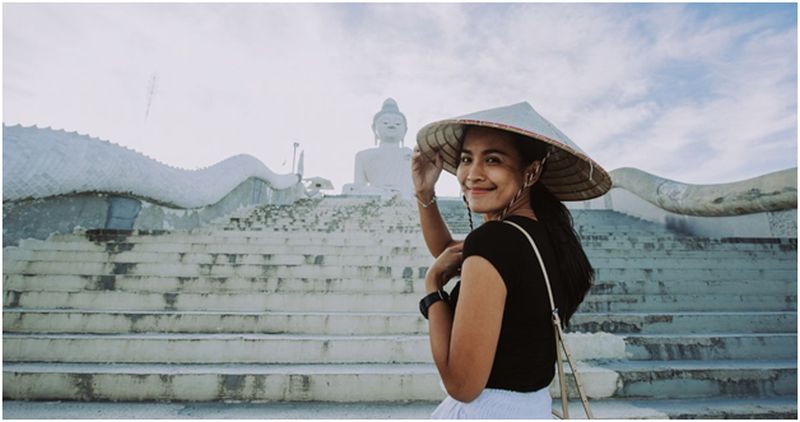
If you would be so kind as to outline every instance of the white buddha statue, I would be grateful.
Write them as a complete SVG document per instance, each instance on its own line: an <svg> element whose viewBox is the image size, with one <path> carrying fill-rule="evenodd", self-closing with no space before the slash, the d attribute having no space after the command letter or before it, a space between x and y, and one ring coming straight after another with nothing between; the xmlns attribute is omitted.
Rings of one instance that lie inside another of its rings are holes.
<svg viewBox="0 0 800 422"><path fill-rule="evenodd" d="M342 193L352 195L379 195L384 198L399 194L405 197L411 197L413 192L413 185L410 172L412 149L403 146L403 140L407 130L406 117L400 112L395 99L388 98L384 102L381 110L374 116L372 127L376 142L379 146L357 152L355 159L354 183L344 185Z"/></svg>

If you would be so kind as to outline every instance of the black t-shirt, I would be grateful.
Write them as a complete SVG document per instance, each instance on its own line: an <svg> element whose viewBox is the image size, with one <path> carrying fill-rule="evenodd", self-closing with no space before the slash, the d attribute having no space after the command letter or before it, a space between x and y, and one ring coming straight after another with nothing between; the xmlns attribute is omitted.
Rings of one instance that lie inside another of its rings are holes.
<svg viewBox="0 0 800 422"><path fill-rule="evenodd" d="M546 285L536 256L528 240L517 228L499 221L490 221L471 232L464 241L463 259L476 255L487 259L500 274L507 288L507 293L501 329L494 361L486 387L523 392L535 391L548 386L555 375L555 340ZM557 264L548 234L542 223L520 216L507 217L525 229L535 241L545 263L556 303L558 305L561 290ZM454 310L458 299L460 281L451 292Z"/></svg>

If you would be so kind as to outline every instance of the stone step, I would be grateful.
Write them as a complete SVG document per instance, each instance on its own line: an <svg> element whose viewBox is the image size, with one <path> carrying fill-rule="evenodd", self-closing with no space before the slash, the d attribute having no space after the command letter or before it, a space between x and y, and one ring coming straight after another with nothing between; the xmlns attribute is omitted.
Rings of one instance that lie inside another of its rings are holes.
<svg viewBox="0 0 800 422"><path fill-rule="evenodd" d="M227 224L248 221L282 221L287 220L299 223L318 223L328 221L337 221L354 218L365 221L383 220L387 217L417 220L419 214L416 205L413 201L401 205L395 204L389 205L383 204L355 205L357 204L329 206L323 202L318 205L307 207L296 204L271 209L257 208L234 211L229 221L223 221ZM619 224L636 224L644 226L664 227L664 225L611 210L587 210L575 208L570 210L575 223L597 222ZM467 220L467 211L461 199L456 199L453 204L446 204L439 198L438 207L440 212L456 221L460 219ZM480 216L484 214L473 213L473 217Z"/></svg>
<svg viewBox="0 0 800 422"><path fill-rule="evenodd" d="M792 253L797 253L797 240L792 238L703 238L680 236L643 236L637 237L610 235L585 235L580 238L582 244L585 248L640 249L658 251L684 250L689 251L726 250L753 251L766 251L771 250Z"/></svg>
<svg viewBox="0 0 800 422"><path fill-rule="evenodd" d="M315 245L287 245L283 244L257 245L242 243L228 243L230 244L191 242L179 243L166 241L161 243L110 242L106 243L96 243L84 241L64 242L44 242L27 239L20 242L25 244L22 250L41 251L73 251L96 252L115 254L128 251L134 251L142 253L154 252L159 253L197 253L220 254L250 254L255 252L265 254L308 254L315 255L336 253L342 255L382 256L400 254L410 255L419 253L428 254L423 244L407 245L368 245L350 246L319 244ZM6 247L4 251L10 250L15 247Z"/></svg>
<svg viewBox="0 0 800 422"><path fill-rule="evenodd" d="M424 240L421 233L386 233L361 231L341 232L299 231L293 233L264 231L216 231L205 229L197 229L189 231L166 231L160 234L151 234L147 232L134 232L129 233L114 231L100 231L96 233L76 234L53 234L48 238L47 243L84 243L90 241L96 244L115 243L155 244L168 243L189 244L193 243L204 244L222 244L273 245L317 245L340 246L369 246L373 245L410 246L424 246ZM24 248L29 242L19 244Z"/></svg>
<svg viewBox="0 0 800 422"><path fill-rule="evenodd" d="M404 208L375 206L365 213L363 209L328 209L317 207L306 209L296 207L292 209L284 209L277 212L263 212L263 210L254 210L246 214L234 214L226 221L222 220L220 226L232 228L241 227L264 228L269 229L271 224L289 225L291 227L338 227L345 224L356 226L389 226L393 225L406 226L418 225L418 212L414 205ZM653 230L666 230L666 226L637 218L633 218L619 214L610 214L604 215L595 213L585 214L578 212L572 212L574 224L578 226L611 226L632 227ZM469 220L468 214L462 203L457 208L451 210L439 208L446 222L452 224L466 224ZM483 223L482 215L478 220L477 213L473 215L473 221L477 223Z"/></svg>
<svg viewBox="0 0 800 422"><path fill-rule="evenodd" d="M570 322L570 331L579 332L605 332L621 334L634 333L650 334L695 333L775 333L779 332L790 333L797 333L797 312L790 311L774 312L717 312L699 311L693 312L639 313L634 312L620 313L591 313L579 312L574 315Z"/></svg>
<svg viewBox="0 0 800 422"><path fill-rule="evenodd" d="M284 363L288 364L313 363L432 363L426 335L363 335L354 328L355 335L318 335L243 333L197 333L71 334L30 334L4 333L3 345L4 361L10 362L133 363ZM797 356L797 334L750 334L654 335L628 334L621 336L625 345L625 355L631 360L704 360L791 359ZM588 341L577 334L577 339L567 339L572 344ZM588 348L582 347L578 359L585 359ZM608 356L587 356L591 358Z"/></svg>
<svg viewBox="0 0 800 422"><path fill-rule="evenodd" d="M407 312L417 309L419 298L418 293L371 294L325 293L305 293L299 292L258 294L248 293L193 293L179 292L167 293L100 291L62 292L4 290L4 308L137 310L245 311L356 312ZM605 295L587 296L579 308L583 312L642 312L695 311L797 311L797 297L793 295L780 296L770 295L715 295L711 301L707 296L689 295Z"/></svg>
<svg viewBox="0 0 800 422"><path fill-rule="evenodd" d="M324 239L313 242L300 242L304 237L300 236L296 239L274 240L270 242L243 243L239 241L216 242L197 236L188 237L181 242L165 239L160 242L138 242L133 240L122 242L91 242L79 237L74 241L43 241L32 239L21 240L19 247L6 247L3 252L14 250L25 251L80 251L110 253L114 254L128 251L166 253L250 254L254 253L269 254L325 255L329 254L375 256L398 255L396 254L430 256L421 238L412 241L385 239L354 245L345 245L340 241L329 242ZM744 254L751 254L755 256L797 256L796 245L760 243L747 244L710 242L691 243L671 241L667 239L633 239L626 238L617 240L581 240L586 252L591 256L596 251L602 251L607 255L629 253L656 256L682 254L688 255L696 253L731 255L738 257Z"/></svg>
<svg viewBox="0 0 800 422"><path fill-rule="evenodd" d="M53 402L3 401L3 415L9 419L130 419L140 418L153 419L397 419L428 419L440 402L426 401L374 403L354 402L345 403L325 402L279 402L257 403L196 402L148 403L85 402L65 401ZM714 398L661 400L623 399L592 400L590 406L596 419L797 419L797 399L794 395L763 398ZM580 418L584 415L580 402L573 400L570 404L570 417ZM561 409L561 400L553 400L553 409Z"/></svg>
<svg viewBox="0 0 800 422"><path fill-rule="evenodd" d="M646 229L654 231L666 231L668 230L665 225L650 222L643 220L628 218L620 218L616 215L602 216L596 214L588 215L581 215L573 212L573 225L576 227L595 227L600 226L623 227L631 227L639 229Z"/></svg>
<svg viewBox="0 0 800 422"><path fill-rule="evenodd" d="M225 400L328 401L347 402L427 400L437 400L443 397L435 367L431 364L353 364L331 365L209 364L98 364L22 363L4 362L4 400L25 400L206 401ZM600 399L612 397L646 399L720 397L775 397L796 395L796 360L761 361L621 361L590 365L579 362L579 370L589 399ZM550 387L551 395L558 398L557 376ZM576 397L573 378L569 374L570 398Z"/></svg>
<svg viewBox="0 0 800 422"><path fill-rule="evenodd" d="M266 221L289 221L298 224L318 224L328 222L336 223L350 221L357 222L392 221L392 219L415 220L417 216L417 211L412 203L407 206L399 207L397 205L389 206L374 205L367 208L362 207L332 208L318 206L309 208L295 207L269 211L261 209L257 209L245 214L236 214L230 218L230 225Z"/></svg>
<svg viewBox="0 0 800 422"><path fill-rule="evenodd" d="M737 359L741 360L752 359L797 359L797 333L721 334L691 334L675 333L673 334L624 334L626 354L633 360L722 360Z"/></svg>
<svg viewBox="0 0 800 422"><path fill-rule="evenodd" d="M384 227L389 228L412 228L419 230L419 225L416 210L412 210L376 209L376 212L368 216L356 214L343 214L333 215L332 213L318 210L311 210L280 215L252 215L241 217L233 217L222 227L236 229L269 230L276 227L281 228L285 226L291 229L307 228L311 229L315 228L337 230L345 227L362 228Z"/></svg>
<svg viewBox="0 0 800 422"><path fill-rule="evenodd" d="M234 216L216 227L234 230L271 230L275 228L302 230L324 230L337 231L345 228L370 229L374 228L420 230L417 210L404 210L400 211L385 209L378 209L376 213L367 217L356 214L343 214L335 215L318 209L275 215L260 215ZM574 228L608 228L608 230L637 230L655 232L671 232L666 226L637 219L609 217L605 218L593 214L587 218L577 215L573 218ZM468 215L465 209L444 215L446 224L457 226L468 226ZM483 223L482 219L473 219L477 226Z"/></svg>
<svg viewBox="0 0 800 422"><path fill-rule="evenodd" d="M750 294L763 295L767 294L786 295L791 294L797 291L797 281L789 279L756 279L745 280L738 279L730 280L725 279L709 280L678 280L668 281L634 280L594 279L589 295L622 294L650 294L654 295L675 294L723 294L734 292L744 295Z"/></svg>
<svg viewBox="0 0 800 422"><path fill-rule="evenodd" d="M731 398L725 397L673 399L660 400L646 399L614 399L595 401L591 404L593 413L596 418L611 419L797 419L797 397L793 395L769 397L743 397ZM582 415L582 409L580 404L573 401L569 405L570 415ZM553 408L560 409L560 403L554 401Z"/></svg>
<svg viewBox="0 0 800 422"><path fill-rule="evenodd" d="M364 223L330 223L326 222L322 224L295 224L291 222L267 221L246 222L242 224L225 226L220 231L228 233L253 233L274 234L297 233L322 233L337 234L350 232L357 233L373 233L377 235L390 234L396 234L411 235L420 233L419 222L410 219L405 221L392 223L384 221L380 221ZM608 235L644 236L680 236L680 234L669 229L634 225L591 224L591 225L574 226L577 234L581 236ZM466 217L463 222L454 225L446 223L451 234L467 235L470 231ZM475 228L481 225L476 223Z"/></svg>
<svg viewBox="0 0 800 422"><path fill-rule="evenodd" d="M334 247L326 254L292 254L284 252L264 253L260 251L245 254L183 253L159 252L122 252L118 253L75 251L8 251L4 256L4 264L8 265L17 262L60 262L163 263L201 264L224 265L377 265L429 265L432 259L429 255L390 254L384 255L337 255Z"/></svg>
<svg viewBox="0 0 800 422"><path fill-rule="evenodd" d="M247 253L169 252L140 252L136 250L116 252L108 251L36 250L8 248L4 251L3 260L6 266L17 261L53 261L162 263L166 262L208 264L249 264L253 265L272 264L294 265L307 264L366 265L379 265L385 262L406 265L407 261L422 265L429 264L433 259L425 248L411 247L355 248L327 248L317 247L315 253L304 251L300 252L298 247L291 251L272 246L269 250L251 248ZM612 266L616 260L658 262L652 266L660 267L665 259L690 262L698 260L733 261L742 261L752 264L761 263L760 267L768 267L773 263L781 265L796 264L797 260L796 254L772 251L657 251L605 249L587 249L586 253L593 265Z"/></svg>
<svg viewBox="0 0 800 422"><path fill-rule="evenodd" d="M438 373L433 364L296 364L292 365L270 364L100 364L78 363L25 363L3 362L3 382L4 400L69 400L92 401L217 401L221 400L254 401L401 402L424 400L441 400L446 396L440 385ZM579 363L579 370L587 395L593 399L609 397L617 387L619 375L606 369ZM578 398L571 372L567 366L570 398ZM549 389L553 397L559 397L557 376Z"/></svg>
<svg viewBox="0 0 800 422"><path fill-rule="evenodd" d="M26 292L4 291L4 308L67 309L102 310L122 310L145 311L150 310L201 311L278 312L410 312L418 310L419 294L351 294L335 293L323 294L281 293L260 295L251 293L231 294L189 293L140 293L105 291L61 292Z"/></svg>
<svg viewBox="0 0 800 422"><path fill-rule="evenodd" d="M311 232L260 234L256 232L241 232L237 235L224 231L225 236L218 236L213 232L182 232L176 231L161 235L130 235L110 237L107 239L92 241L84 235L68 234L54 234L46 241L27 239L20 241L20 249L128 250L134 244L139 251L146 245L155 246L155 251L160 251L160 246L169 245L173 248L181 246L176 252L189 252L188 247L198 248L213 245L221 247L220 253L239 253L234 251L224 250L225 246L239 247L256 245L261 247L278 246L293 246L304 247L321 246L360 247L425 247L421 233L408 235L393 234L377 236L373 233L340 233L334 234ZM705 238L666 236L631 236L619 234L587 235L581 237L581 244L588 249L595 248L661 250L731 250L754 251L771 250L797 253L797 239L759 238ZM457 236L458 240L465 236Z"/></svg>
<svg viewBox="0 0 800 422"><path fill-rule="evenodd" d="M375 230L356 230L346 233L337 231L311 230L296 230L291 232L264 230L250 230L206 228L199 228L191 230L135 230L131 231L119 230L99 230L51 235L49 239L53 241L70 241L87 239L97 242L116 242L137 239L147 242L179 240L215 237L224 237L223 241L237 243L237 239L246 239L245 242L264 240L268 242L281 242L287 239L310 240L326 239L333 242L358 241L367 241L371 236L374 243L376 234L382 234L381 240L403 239L408 240L422 240L421 231L388 233ZM797 243L796 238L739 238L731 237L713 238L697 237L669 232L636 233L631 235L622 231L611 231L600 233L585 233L581 236L582 240L594 241L617 240L643 240L672 241L687 245L701 246L711 244L736 244L741 246L766 245L778 245L796 249Z"/></svg>
<svg viewBox="0 0 800 422"><path fill-rule="evenodd" d="M598 282L613 281L617 282L626 281L649 281L662 282L667 286L674 282L712 281L721 280L733 281L740 280L757 280L763 283L774 281L782 282L796 280L796 269L752 268L748 269L706 268L623 268L595 268L595 278Z"/></svg>
<svg viewBox="0 0 800 422"><path fill-rule="evenodd" d="M574 229L579 236L594 235L603 235L607 234L611 235L646 236L673 236L678 234L666 228L656 228L645 226L633 225L629 226L625 225L601 224L592 224L588 225L573 225Z"/></svg>
<svg viewBox="0 0 800 422"><path fill-rule="evenodd" d="M684 295L641 295L629 294L591 295L586 297L579 307L582 312L592 313L619 312L647 312L712 311L716 312L723 311L797 311L797 295L739 295L734 293L725 295L718 294L711 297L703 295L692 294Z"/></svg>
<svg viewBox="0 0 800 422"><path fill-rule="evenodd" d="M598 419L735 419L797 419L797 403L796 396L757 397L738 397L732 398L724 397L672 399L614 399L592 400L590 404L594 417ZM584 413L580 401L572 400L569 405L570 417L575 418L584 418ZM552 406L560 411L561 407L560 401L554 400Z"/></svg>
<svg viewBox="0 0 800 422"><path fill-rule="evenodd" d="M74 333L97 334L146 333L152 332L169 333L215 333L312 334L345 335L356 333L360 335L375 335L428 334L427 322L417 311L388 313L316 312L299 313L283 312L223 312L189 311L180 312L166 311L79 311L51 309L43 310L21 309L5 309L3 313L3 330L7 333Z"/></svg>
<svg viewBox="0 0 800 422"><path fill-rule="evenodd" d="M3 401L3 416L9 419L97 419L104 420L127 419L164 419L168 420L185 419L217 419L298 420L309 419L316 420L339 419L428 419L439 402L430 401L398 402L228 402L219 401L205 402L142 403L138 402L128 402L38 401Z"/></svg>
<svg viewBox="0 0 800 422"><path fill-rule="evenodd" d="M419 295L415 293L373 294L321 293L273 293L269 294L235 293L166 293L99 291L65 292L22 292L6 290L4 294L4 307L14 308L138 310L277 311L350 312L408 312L418 308ZM688 311L797 311L797 297L792 295L777 297L773 295L731 295L715 295L713 300L701 295L609 295L587 296L579 308L583 312L647 312Z"/></svg>
<svg viewBox="0 0 800 422"><path fill-rule="evenodd" d="M600 258L635 258L658 259L674 259L678 260L687 258L698 259L715 259L724 260L743 259L754 260L763 259L780 261L791 260L797 261L797 251L787 251L776 248L750 249L738 249L733 246L724 248L702 249L675 248L669 249L625 248L604 247L604 245L590 246L583 245L589 259Z"/></svg>
<svg viewBox="0 0 800 422"><path fill-rule="evenodd" d="M743 269L747 270L760 269L788 270L797 271L797 261L792 259L756 258L739 257L741 258L720 259L712 257L705 257L701 255L696 257L682 257L678 258L664 257L644 258L640 257L626 258L595 258L591 260L592 266L599 269L608 268L647 269L695 269L712 270L721 269L732 270Z"/></svg>
<svg viewBox="0 0 800 422"><path fill-rule="evenodd" d="M19 333L4 333L4 359L9 362L134 363L283 363L287 364L310 363L420 363L431 362L427 333L392 335L364 335L353 326L353 332L347 335L315 334L215 333L163 333L159 332L106 334L69 333L65 334ZM604 333L588 334L572 333L565 336L573 351L572 356L578 360L616 359L625 357L625 343L623 338Z"/></svg>
<svg viewBox="0 0 800 422"><path fill-rule="evenodd" d="M131 292L176 292L213 293L235 292L266 293L295 292L318 293L344 292L359 293L424 293L425 267L409 267L403 269L402 277L349 278L335 277L271 277L207 276L168 276L127 274L95 275L60 274L5 274L3 278L4 289L18 291L48 291L75 292L87 290L107 290ZM780 279L706 280L680 280L666 281L644 280L621 280L600 270L588 295L626 294L655 295L680 294L726 294L732 291L742 295L761 295L768 294L787 295L796 291L796 280ZM625 271L626 278L635 275L632 271Z"/></svg>
<svg viewBox="0 0 800 422"><path fill-rule="evenodd" d="M51 262L27 261L13 261L3 269L4 274L30 274L47 275L51 274L96 275L138 275L182 277L191 276L232 277L330 278L423 278L430 262L421 262L421 266L401 265L346 265L342 266L330 265L275 265L269 264L259 265L237 264L214 265L209 264L155 263ZM596 267L596 278L604 280L656 280L665 282L675 280L743 280L747 279L768 280L789 280L796 279L796 269L788 266L775 268L761 268L726 266L722 263L704 266L699 263L693 268L681 261L661 263L669 268L639 268L627 266L621 263L613 267Z"/></svg>
<svg viewBox="0 0 800 422"><path fill-rule="evenodd" d="M264 333L324 334L339 335L355 333L365 335L427 334L427 323L416 310L408 312L302 312L270 312L154 311L116 311L6 308L3 312L3 328L4 332L109 334L159 332L170 333ZM797 312L673 312L657 314L651 313L586 313L578 312L572 318L569 332L591 333L600 332L620 334L729 333L797 333Z"/></svg>
<svg viewBox="0 0 800 422"><path fill-rule="evenodd" d="M261 209L253 210L245 214L238 214L232 215L230 223L241 223L249 221L255 222L260 221L291 221L301 224L315 224L328 221L337 221L352 220L369 222L374 221L389 221L393 218L401 218L411 220L417 220L417 210L414 204L409 204L400 208L396 205L389 206L373 205L367 211L364 207L347 209L340 207L334 208L317 206L309 208L294 206L274 211L268 211Z"/></svg>
<svg viewBox="0 0 800 422"><path fill-rule="evenodd" d="M3 382L4 400L69 400L92 401L213 401L226 400L249 401L284 401L379 402L405 400L440 400L444 397L435 367L431 364L360 364L338 365L282 365L250 364L244 365L128 364L28 364L3 362Z"/></svg>
<svg viewBox="0 0 800 422"><path fill-rule="evenodd" d="M221 363L306 364L322 363L331 364L366 363L432 363L428 337L424 335L404 335L400 336L372 335L329 336L285 334L167 334L162 333L103 335L79 334L14 334L3 333L3 362L117 363L170 363L193 364Z"/></svg>
<svg viewBox="0 0 800 422"><path fill-rule="evenodd" d="M316 225L296 225L290 222L253 222L249 224L246 223L235 226L228 226L224 227L224 231L231 233L240 232L250 232L279 234L292 233L352 233L356 232L361 233L372 233L376 235L397 234L417 234L420 232L418 224L412 220L408 220L397 224L374 222L364 223L335 223Z"/></svg>
<svg viewBox="0 0 800 422"><path fill-rule="evenodd" d="M725 396L732 397L767 397L797 395L797 358L788 360L741 360L691 361L685 360L669 361L622 361L606 362L598 365L605 369L613 371L620 375L620 384L613 397L618 398L692 398Z"/></svg>
<svg viewBox="0 0 800 422"><path fill-rule="evenodd" d="M60 275L56 274L40 275L8 274L4 275L4 290L29 291L74 292L100 290L127 292L141 292L174 293L180 292L203 293L240 293L261 294L291 292L320 293L346 292L353 293L424 293L424 284L418 270L412 272L413 277L395 278L294 278L272 277L216 277L200 276L172 277L129 275Z"/></svg>
<svg viewBox="0 0 800 422"><path fill-rule="evenodd" d="M255 265L241 264L223 265L168 263L112 263L90 262L58 262L16 261L4 269L5 274L41 274L107 275L124 275L128 274L162 276L191 276L202 275L216 277L286 277L301 278L356 277L361 278L402 276L410 267L412 274L420 269L406 266L376 266L372 265L354 266L316 265Z"/></svg>

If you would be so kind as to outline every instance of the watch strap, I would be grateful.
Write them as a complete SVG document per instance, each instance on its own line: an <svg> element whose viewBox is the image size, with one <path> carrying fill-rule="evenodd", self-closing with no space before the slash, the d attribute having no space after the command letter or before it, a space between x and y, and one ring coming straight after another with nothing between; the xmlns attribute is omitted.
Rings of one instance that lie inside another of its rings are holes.
<svg viewBox="0 0 800 422"><path fill-rule="evenodd" d="M430 307L435 303L439 301L444 301L445 303L449 303L449 295L444 289L440 289L425 296L419 303L420 311L425 318L428 319L428 311Z"/></svg>

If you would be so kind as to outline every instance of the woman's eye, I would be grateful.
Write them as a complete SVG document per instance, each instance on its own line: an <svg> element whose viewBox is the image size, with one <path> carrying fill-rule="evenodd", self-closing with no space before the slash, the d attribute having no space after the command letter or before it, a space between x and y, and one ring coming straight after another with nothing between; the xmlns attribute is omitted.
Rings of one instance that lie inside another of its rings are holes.
<svg viewBox="0 0 800 422"><path fill-rule="evenodd" d="M498 163L501 161L496 157L495 157L489 156L491 157L488 157L484 160L488 163Z"/></svg>
<svg viewBox="0 0 800 422"><path fill-rule="evenodd" d="M467 156L462 156L460 160L461 163L467 164L471 162L471 158Z"/></svg>

